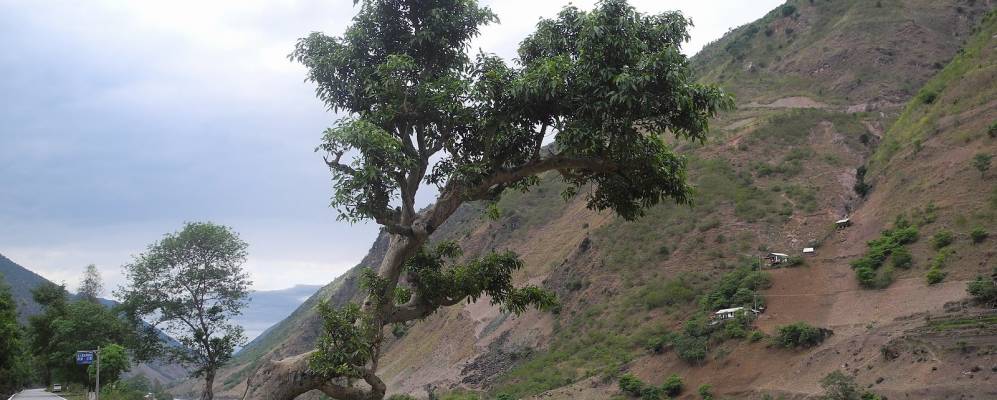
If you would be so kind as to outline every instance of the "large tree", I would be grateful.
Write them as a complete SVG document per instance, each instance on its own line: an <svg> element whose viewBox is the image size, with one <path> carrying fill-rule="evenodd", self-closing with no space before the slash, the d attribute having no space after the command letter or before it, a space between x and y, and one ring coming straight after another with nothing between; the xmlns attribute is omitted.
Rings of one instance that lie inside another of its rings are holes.
<svg viewBox="0 0 997 400"><path fill-rule="evenodd" d="M262 365L248 381L247 398L288 399L315 389L337 399L382 399L387 387L376 374L386 325L424 318L439 308L487 295L492 303L514 312L554 305L553 295L540 287L513 287L510 275L523 264L515 253L492 253L457 263L460 248L450 242L427 248L429 238L464 202L493 201L506 189L528 190L543 172L556 171L568 186L563 196L584 195L590 209L611 209L625 219L638 218L643 210L667 199L688 203L691 191L685 180L685 161L662 139L665 132L694 142L704 140L710 118L733 102L721 89L696 83L679 45L688 40L688 20L677 12L649 15L637 12L624 0L603 0L590 12L567 6L555 18L542 20L535 31L522 42L514 66L489 53L469 57L469 44L483 25L497 21L496 15L473 0L356 0L360 10L342 37L314 33L300 40L290 57L308 68L308 79L317 85L316 94L329 108L346 115L325 133L318 150L324 153L335 183L332 204L346 221L373 220L390 235L389 248L376 271L365 271L362 281L367 294L362 305L321 306L325 329L314 352ZM425 185L435 185L439 193L433 205L418 211L415 194Z"/></svg>
<svg viewBox="0 0 997 400"><path fill-rule="evenodd" d="M194 222L186 224L181 231L169 234L136 257L132 263L124 266L127 282L116 294L123 299L129 314L145 319L180 342L180 347L168 346L163 349L170 358L192 367L192 376L204 378L205 384L200 399L209 400L213 398L213 387L216 371L230 359L235 348L243 344L246 339L241 327L230 322L232 317L238 315L247 304L248 288L251 283L243 269L248 245L229 228L211 223Z"/></svg>

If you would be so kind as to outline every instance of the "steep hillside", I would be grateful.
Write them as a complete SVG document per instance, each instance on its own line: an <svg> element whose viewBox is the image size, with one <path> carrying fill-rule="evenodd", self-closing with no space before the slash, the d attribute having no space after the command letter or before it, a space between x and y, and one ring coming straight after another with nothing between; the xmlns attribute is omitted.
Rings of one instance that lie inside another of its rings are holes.
<svg viewBox="0 0 997 400"><path fill-rule="evenodd" d="M582 199L561 200L558 179L547 175L532 193L508 192L499 203L500 218L491 221L479 207L464 207L435 237L458 239L469 257L496 249L516 250L528 265L515 278L520 282L539 282L558 292L562 305L558 313L510 316L482 301L444 310L412 326L395 328L380 369L391 390L422 396L460 390L525 397L599 399L623 396L615 381L625 371L656 384L675 372L685 379L689 399L700 384L711 384L715 393L744 399L770 394L800 399L817 393L819 379L836 368L858 376L859 382L885 394L941 398L957 393L983 398L994 395L987 385L974 384L991 377L995 344L992 324L979 327L970 318L985 311L956 305L966 297L965 280L992 267L993 244L971 245L965 232L976 225L995 233L992 176L982 180L966 161L979 151L994 153L994 140L985 133L993 119L993 17L976 30L992 1L877 1L816 0L792 1L756 22L734 30L693 59L704 80L723 84L738 95L738 110L715 120L713 136L707 144L676 143L690 159L690 180L698 187L695 206L661 205L634 223L585 209ZM323 298L339 304L355 296L356 269L324 288L287 319L248 346L220 380L229 395L241 395L243 381L260 360L300 353L312 347L319 324L312 308ZM746 301L767 303L768 309L755 323L761 334L771 335L782 325L802 320L834 332L822 345L806 351L770 346L771 339L740 340L734 331L693 337L689 332L706 312ZM866 253L867 243L902 215L915 222L922 238L910 246L914 266L877 275L884 289L861 288L849 264ZM803 267L765 270L749 288L735 277L760 265L759 258L771 250L798 256L804 247L817 247L817 255L803 258ZM956 241L945 249L945 281L928 286L924 274L937 255L929 237L942 230L953 230ZM647 346L675 336L687 337L704 351L691 364L681 346ZM358 268L376 266L385 245L382 237ZM864 179L872 188L865 197L855 192L858 168L868 166ZM848 214L855 225L836 231L832 222ZM730 283L747 294L730 297L719 291ZM923 87L936 93L931 103L920 95L903 107ZM974 338L966 343L953 350L962 334Z"/></svg>
<svg viewBox="0 0 997 400"><path fill-rule="evenodd" d="M33 299L30 291L48 280L35 273L19 265L11 260L0 254L0 273L11 288L13 296L18 305L19 317L21 323L26 323L27 317L41 312L41 307Z"/></svg>

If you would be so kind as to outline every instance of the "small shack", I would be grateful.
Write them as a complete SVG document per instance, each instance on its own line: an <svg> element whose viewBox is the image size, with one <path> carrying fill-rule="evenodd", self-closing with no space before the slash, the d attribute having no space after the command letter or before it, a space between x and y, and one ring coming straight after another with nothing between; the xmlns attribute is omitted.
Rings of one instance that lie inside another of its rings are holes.
<svg viewBox="0 0 997 400"><path fill-rule="evenodd" d="M736 307L732 308L722 309L715 312L712 317L712 324L716 324L722 322L726 320L733 319L739 311L745 310L745 307Z"/></svg>
<svg viewBox="0 0 997 400"><path fill-rule="evenodd" d="M772 252L774 253L769 253L766 257L770 265L775 265L783 263L789 261L789 255L782 253L776 253Z"/></svg>
<svg viewBox="0 0 997 400"><path fill-rule="evenodd" d="M803 255L807 256L808 255L814 255L815 253L815 249L812 247L805 247L803 250Z"/></svg>
<svg viewBox="0 0 997 400"><path fill-rule="evenodd" d="M851 223L850 218L846 217L835 222L835 225L837 229L842 229L847 227L851 225Z"/></svg>

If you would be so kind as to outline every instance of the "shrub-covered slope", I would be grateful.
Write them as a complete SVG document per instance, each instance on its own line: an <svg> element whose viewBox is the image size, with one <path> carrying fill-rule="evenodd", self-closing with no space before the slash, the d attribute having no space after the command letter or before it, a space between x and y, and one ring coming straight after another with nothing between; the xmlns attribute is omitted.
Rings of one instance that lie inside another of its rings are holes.
<svg viewBox="0 0 997 400"><path fill-rule="evenodd" d="M548 176L530 193L508 192L499 203L500 218L491 220L480 207L465 207L436 234L436 239L457 239L470 257L496 248L519 251L528 266L515 277L519 282L537 282L557 291L563 304L558 313L509 316L483 301L447 309L411 326L397 327L380 366L391 390L420 396L466 390L487 396L603 399L623 395L615 380L626 371L655 386L675 372L684 378L687 396L703 383L713 385L713 392L741 398L770 393L791 398L817 394L821 377L839 367L868 385L885 376L873 389L892 393L985 393L970 381L955 380L961 372L942 345L926 350L892 339L931 331L922 318L944 312L944 304L966 298L964 280L986 269L994 246L971 246L964 233L975 223L997 233L988 204L992 178L981 179L964 160L982 149L993 154L993 142L981 127L993 121L993 108L964 114L981 107L975 100L953 105L955 86L993 90L995 80L954 72L936 97L951 101L933 117L942 122L963 114L960 124L945 125L930 137L900 128L933 111L904 105L934 74L943 79L952 66L992 61L993 33L974 29L992 4L987 1L879 1L816 0L792 1L749 26L737 28L693 59L704 80L722 83L738 94L739 109L714 121L713 137L706 144L675 143L690 160L690 179L698 189L694 206L661 205L634 223L587 210L578 198L564 203L556 176ZM356 269L325 287L287 319L250 344L220 379L228 394L241 395L244 379L260 360L305 352L313 346L319 324L313 309L320 298L339 303L355 298ZM917 223L922 238L909 246L913 266L894 271L883 291L860 288L849 263L867 252L866 242L879 236L902 212ZM758 333L700 329L703 315L722 305L767 303L769 309L754 323ZM804 247L817 247L817 255L804 258L802 267L767 271L768 286L731 284L731 272L759 265L759 257L773 250L799 257ZM798 321L835 332L814 348L778 349L762 337ZM939 285L926 285L924 274L937 253L929 237L945 228L957 236L945 266L950 275ZM895 343L904 367L880 363L880 348ZM382 237L358 268L377 266L384 245ZM856 192L857 170L865 165L868 171L861 181L872 186L865 198ZM905 155L914 137L922 137L920 158ZM856 224L836 231L832 222L848 214ZM967 48L946 68L965 40ZM944 385L928 381L949 378Z"/></svg>

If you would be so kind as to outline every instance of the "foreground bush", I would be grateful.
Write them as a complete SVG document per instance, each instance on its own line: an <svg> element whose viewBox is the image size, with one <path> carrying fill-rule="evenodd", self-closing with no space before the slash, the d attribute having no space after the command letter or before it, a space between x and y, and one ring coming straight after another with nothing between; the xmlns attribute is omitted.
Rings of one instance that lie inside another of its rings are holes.
<svg viewBox="0 0 997 400"><path fill-rule="evenodd" d="M660 387L647 384L632 374L628 373L620 377L619 384L621 391L633 397L637 397L643 400L658 400L680 394L684 385L681 377L676 374L670 375Z"/></svg>
<svg viewBox="0 0 997 400"><path fill-rule="evenodd" d="M977 303L992 307L997 307L997 269L996 267L990 279L979 276L973 281L967 284L967 291Z"/></svg>
<svg viewBox="0 0 997 400"><path fill-rule="evenodd" d="M786 348L811 347L818 345L830 334L829 331L814 327L804 322L797 322L792 324L778 327L774 340L779 345Z"/></svg>

